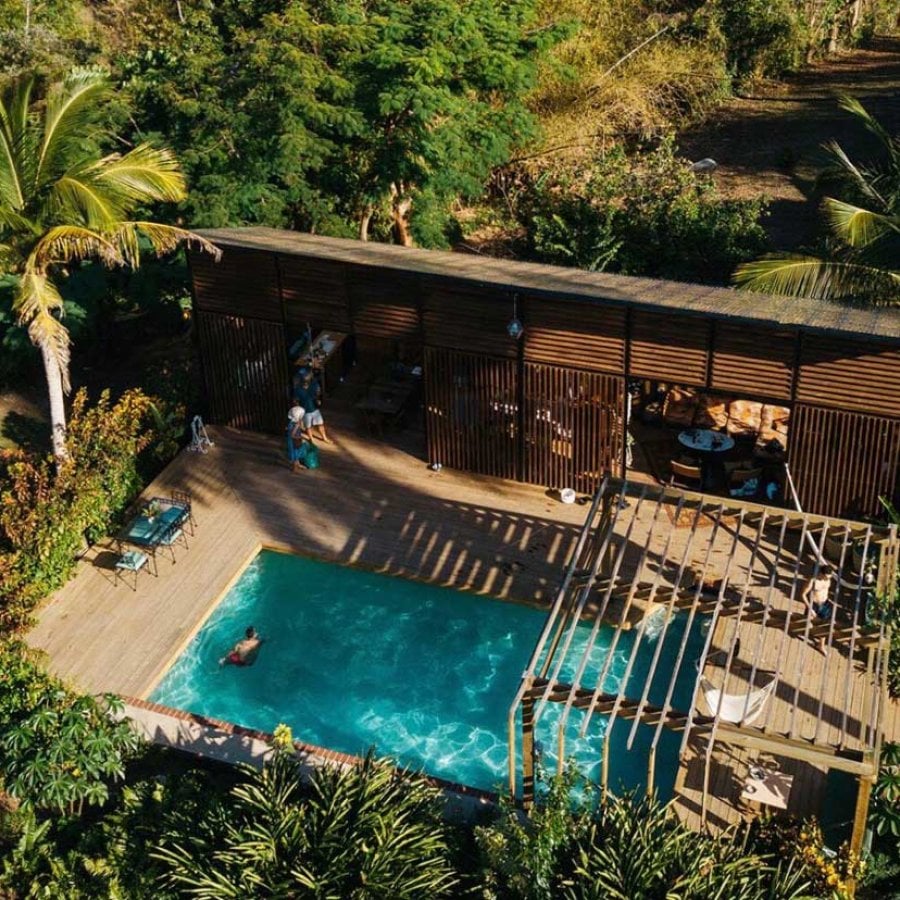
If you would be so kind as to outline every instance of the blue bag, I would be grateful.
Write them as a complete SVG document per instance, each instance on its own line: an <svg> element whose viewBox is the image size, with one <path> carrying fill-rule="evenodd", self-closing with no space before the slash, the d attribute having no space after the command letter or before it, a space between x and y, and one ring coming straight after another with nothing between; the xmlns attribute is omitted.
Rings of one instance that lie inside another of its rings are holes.
<svg viewBox="0 0 900 900"><path fill-rule="evenodd" d="M320 465L318 448L310 441L305 441L298 451L298 458L302 465L309 469L316 469Z"/></svg>

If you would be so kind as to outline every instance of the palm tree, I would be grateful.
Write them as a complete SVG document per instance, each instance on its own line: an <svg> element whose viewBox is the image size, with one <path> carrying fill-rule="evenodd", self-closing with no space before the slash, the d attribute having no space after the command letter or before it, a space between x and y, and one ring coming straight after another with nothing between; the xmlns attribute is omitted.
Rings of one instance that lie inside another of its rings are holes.
<svg viewBox="0 0 900 900"><path fill-rule="evenodd" d="M48 90L44 107L33 101L34 78L24 78L10 84L0 96L0 273L18 276L13 309L42 355L49 394L53 451L58 461L66 458L66 424L64 394L69 392L70 335L62 321L63 302L55 282L69 265L93 258L108 266L139 266L141 238L159 255L170 251L185 240L218 254L215 247L185 229L130 218L140 207L154 202L183 200L186 186L177 161L170 151L141 144L126 153L102 156L93 142L93 126L99 105L110 96L110 84L100 70L78 70Z"/></svg>
<svg viewBox="0 0 900 900"><path fill-rule="evenodd" d="M863 301L875 305L894 305L900 302L900 138L893 136L854 98L844 97L839 101L842 108L853 115L879 143L880 160L866 164L855 164L836 141L825 146L835 164L829 172L847 191L847 199L826 198L823 203L824 213L836 246L828 258L793 254L773 254L739 266L732 277L743 288L771 293L839 300Z"/></svg>

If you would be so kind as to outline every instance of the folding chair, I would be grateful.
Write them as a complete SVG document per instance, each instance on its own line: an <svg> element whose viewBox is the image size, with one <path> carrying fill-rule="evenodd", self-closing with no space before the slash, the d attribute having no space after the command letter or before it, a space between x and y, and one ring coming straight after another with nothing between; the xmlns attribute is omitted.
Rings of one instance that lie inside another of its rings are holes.
<svg viewBox="0 0 900 900"><path fill-rule="evenodd" d="M173 505L182 507L186 512L186 516L185 520L190 527L192 537L195 532L194 530L196 523L192 513L192 496L191 492L184 490L173 490L171 498Z"/></svg>
<svg viewBox="0 0 900 900"><path fill-rule="evenodd" d="M125 572L131 572L134 576L134 580L133 589L136 593L138 574L142 568L147 567L149 572L149 565L150 555L140 550L132 548L119 547L119 554L115 564L115 573L114 580L116 584L119 579L125 580Z"/></svg>

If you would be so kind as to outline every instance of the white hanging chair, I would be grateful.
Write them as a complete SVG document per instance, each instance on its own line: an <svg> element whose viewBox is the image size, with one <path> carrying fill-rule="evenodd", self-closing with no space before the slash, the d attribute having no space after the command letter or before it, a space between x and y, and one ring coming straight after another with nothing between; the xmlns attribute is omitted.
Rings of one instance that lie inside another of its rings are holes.
<svg viewBox="0 0 900 900"><path fill-rule="evenodd" d="M776 682L774 677L762 687L742 694L725 694L705 678L701 677L700 686L710 715L719 717L723 721L735 724L750 725L761 715L770 696L773 692Z"/></svg>

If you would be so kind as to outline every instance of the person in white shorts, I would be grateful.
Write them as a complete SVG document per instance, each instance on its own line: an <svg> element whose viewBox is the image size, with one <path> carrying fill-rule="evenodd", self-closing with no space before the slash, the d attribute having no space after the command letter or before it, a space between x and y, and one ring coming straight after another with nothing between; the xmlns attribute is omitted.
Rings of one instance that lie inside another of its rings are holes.
<svg viewBox="0 0 900 900"><path fill-rule="evenodd" d="M330 442L325 429L324 421L320 408L320 391L317 384L313 380L313 373L307 369L302 376L294 391L296 402L304 409L303 428L307 433L327 443Z"/></svg>

